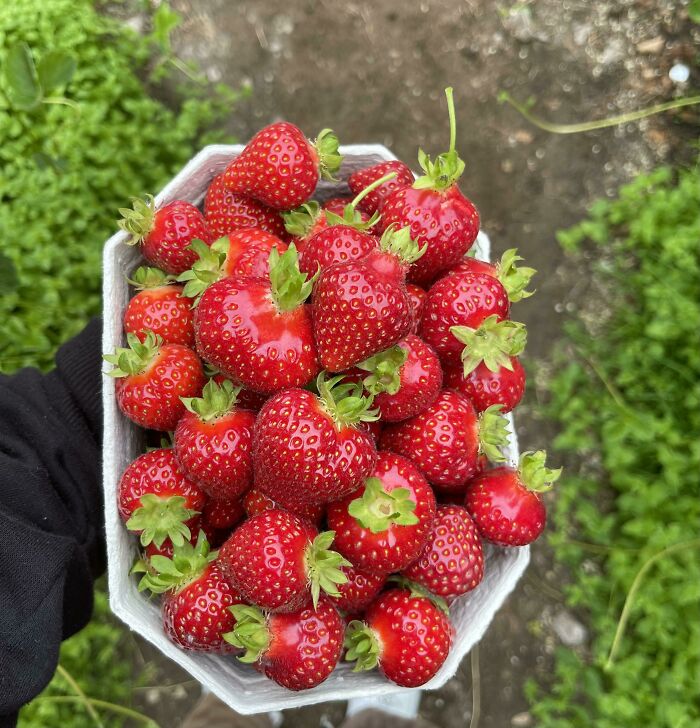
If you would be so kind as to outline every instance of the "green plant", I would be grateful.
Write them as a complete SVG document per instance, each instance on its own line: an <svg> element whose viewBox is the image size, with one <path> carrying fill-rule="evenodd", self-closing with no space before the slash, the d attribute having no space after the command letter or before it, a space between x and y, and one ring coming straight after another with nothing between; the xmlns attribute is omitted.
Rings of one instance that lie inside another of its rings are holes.
<svg viewBox="0 0 700 728"><path fill-rule="evenodd" d="M0 123L0 238L2 246L0 278L14 283L0 294L0 368L6 372L24 365L50 366L56 346L79 330L88 317L100 311L100 257L102 244L116 229L116 210L133 196L156 191L199 147L211 140L224 141L221 134L207 131L224 118L240 94L219 85L213 90L178 73L176 81L188 84L187 98L173 110L148 94L143 81L165 52L167 60L173 58L167 39L175 21L162 3L152 36L140 36L117 21L96 12L92 0L20 0L0 4ZM59 87L72 106L46 103L51 85ZM59 58L64 72L51 78L48 70ZM13 77L24 90L18 97Z"/></svg>
<svg viewBox="0 0 700 728"><path fill-rule="evenodd" d="M700 724L700 703L697 690L700 671L700 561L698 475L700 471L700 357L697 350L700 327L700 169L678 171L662 168L623 187L617 200L596 202L587 221L559 235L562 247L576 252L586 240L594 243L594 276L607 307L584 313L566 329L569 343L551 387L551 413L562 426L555 445L575 456L580 468L569 467L560 489L554 516L556 531L550 538L557 559L569 567L572 578L565 591L567 604L587 614L592 636L587 651L559 649L549 685L528 684L526 688L538 726L553 728L652 726L659 728L688 728Z"/></svg>

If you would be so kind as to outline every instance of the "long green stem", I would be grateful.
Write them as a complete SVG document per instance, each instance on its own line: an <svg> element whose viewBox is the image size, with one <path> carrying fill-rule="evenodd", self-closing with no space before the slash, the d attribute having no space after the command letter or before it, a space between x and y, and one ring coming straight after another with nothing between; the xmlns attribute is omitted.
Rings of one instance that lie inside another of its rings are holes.
<svg viewBox="0 0 700 728"><path fill-rule="evenodd" d="M606 128L642 119L662 112L694 105L700 103L700 96L687 97L673 100L635 111L604 119L570 124L560 124L549 122L530 113L526 105L519 103L503 90L498 97L499 101L508 103L513 107L528 121L542 130L558 134L572 134Z"/></svg>
<svg viewBox="0 0 700 728"><path fill-rule="evenodd" d="M85 708L89 715L92 717L93 721L98 728L105 728L97 712L78 683L67 670L59 663L57 666L57 672L69 685L76 695L82 699Z"/></svg>
<svg viewBox="0 0 700 728"><path fill-rule="evenodd" d="M397 172L390 172L376 180L359 192L351 202L350 204L354 210L362 199L378 187L385 182L394 178L397 176Z"/></svg>
<svg viewBox="0 0 700 728"><path fill-rule="evenodd" d="M700 546L700 538L689 541L675 544L664 549L651 556L642 566L638 572L627 595L618 623L614 639L605 666L606 671L612 667L612 666L622 641L633 604L644 577L651 568L657 561L681 551L688 549L696 548Z"/></svg>
<svg viewBox="0 0 700 728"><path fill-rule="evenodd" d="M453 87L446 87L445 92L447 102L449 119L450 129L450 144L449 151L452 152L456 149L456 119L453 95Z"/></svg>
<svg viewBox="0 0 700 728"><path fill-rule="evenodd" d="M478 642L472 648L470 654L470 658L472 678L472 711L469 728L478 728L480 717L480 705L481 699L480 681L479 648Z"/></svg>
<svg viewBox="0 0 700 728"><path fill-rule="evenodd" d="M87 698L87 702L96 707L102 708L109 711L123 715L144 724L149 728L160 728L158 724L151 718L135 710L109 702L92 698ZM43 696L35 698L34 702L61 703L70 703L83 702L82 698L75 696Z"/></svg>

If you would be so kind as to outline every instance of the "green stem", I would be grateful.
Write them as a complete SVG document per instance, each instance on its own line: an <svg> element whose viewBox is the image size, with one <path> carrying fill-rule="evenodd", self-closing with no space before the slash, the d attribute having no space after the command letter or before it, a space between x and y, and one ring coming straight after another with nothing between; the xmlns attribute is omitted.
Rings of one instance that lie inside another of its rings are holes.
<svg viewBox="0 0 700 728"><path fill-rule="evenodd" d="M450 129L450 143L449 152L453 152L456 147L456 117L453 96L453 87L446 87L445 92L447 102L449 119Z"/></svg>
<svg viewBox="0 0 700 728"><path fill-rule="evenodd" d="M78 103L64 97L47 97L42 99L42 103L50 105L62 105L67 106L76 110L80 110L80 106Z"/></svg>
<svg viewBox="0 0 700 728"><path fill-rule="evenodd" d="M391 172L376 180L359 192L350 204L354 211L355 210L360 201L370 193L385 182L396 177L398 173L394 172Z"/></svg>
<svg viewBox="0 0 700 728"><path fill-rule="evenodd" d="M160 728L158 724L154 720L143 714L135 710L109 702L92 698L87 698L87 702L96 707L102 708L109 711L123 715L144 724L149 728ZM70 703L83 702L81 698L73 696L42 696L35 698L34 702L61 703Z"/></svg>
<svg viewBox="0 0 700 728"><path fill-rule="evenodd" d="M59 663L57 666L57 672L68 684L78 697L80 697L86 710L93 720L93 721L98 728L105 728L97 712L78 683L66 669Z"/></svg>
<svg viewBox="0 0 700 728"><path fill-rule="evenodd" d="M558 134L570 134L606 128L642 119L659 113L700 103L700 96L687 97L673 100L635 111L604 119L570 124L560 124L549 122L530 113L527 106L516 101L507 92L503 91L498 96L499 101L508 103L513 107L528 121L542 130Z"/></svg>
<svg viewBox="0 0 700 728"><path fill-rule="evenodd" d="M626 597L624 605L618 623L615 635L605 666L605 670L609 670L612 666L622 641L630 614L636 595L640 588L642 580L647 573L656 562L666 557L681 551L688 549L696 548L700 546L700 538L689 541L675 544L664 549L651 556L642 566L639 570Z"/></svg>
<svg viewBox="0 0 700 728"><path fill-rule="evenodd" d="M469 728L477 728L480 720L480 704L481 700L480 689L480 684L479 647L478 643L473 646L470 653L470 657L472 681L472 712L470 720Z"/></svg>

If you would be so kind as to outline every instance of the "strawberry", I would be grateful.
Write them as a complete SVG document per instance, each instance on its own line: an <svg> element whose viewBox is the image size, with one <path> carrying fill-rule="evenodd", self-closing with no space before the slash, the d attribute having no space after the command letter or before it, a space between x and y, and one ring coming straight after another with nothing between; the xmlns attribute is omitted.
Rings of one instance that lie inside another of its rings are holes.
<svg viewBox="0 0 700 728"><path fill-rule="evenodd" d="M343 376L327 379L323 373L317 379L318 396L306 390L290 389L280 392L269 399L261 410L256 421L254 437L254 478L256 488L284 507L296 510L302 505L326 503L340 498L354 491L371 472L377 457L374 441L369 432L358 427L361 422L376 419L377 413L370 410L371 400L363 396L361 385L342 382Z"/></svg>
<svg viewBox="0 0 700 728"><path fill-rule="evenodd" d="M251 410L255 412L259 411L262 406L267 399L266 395L243 388L237 383L226 377L214 367L207 365L204 370L216 383L220 385L225 381L230 381L234 386L241 387L237 395L237 403L240 408Z"/></svg>
<svg viewBox="0 0 700 728"><path fill-rule="evenodd" d="M226 500L209 498L205 504L202 513L202 523L215 531L229 531L245 517L246 513L242 500L238 499Z"/></svg>
<svg viewBox="0 0 700 728"><path fill-rule="evenodd" d="M330 531L319 533L311 523L285 510L271 509L249 518L236 529L219 551L219 563L226 578L251 604L274 611L290 612L300 608L310 600L317 605L321 591L334 595L338 594L336 584L344 582L347 577L338 569L349 564L341 555L330 549L335 534Z"/></svg>
<svg viewBox="0 0 700 728"><path fill-rule="evenodd" d="M402 227L409 225L412 236L420 246L426 246L426 252L411 268L408 277L409 281L423 285L435 279L441 272L458 263L476 240L480 223L477 209L459 190L457 182L464 169L464 164L455 151L456 131L452 89L446 90L450 122L450 150L438 156L434 162L420 149L418 159L419 163L425 174L410 185L393 192L386 197L382 206L382 218L379 226L382 230L391 225Z"/></svg>
<svg viewBox="0 0 700 728"><path fill-rule="evenodd" d="M174 437L174 450L179 463L188 476L211 498L225 501L238 498L252 485L252 438L255 416L254 412L237 407L237 395L240 388L236 388L228 380L219 385L211 379L204 387L201 398L182 398L187 411L178 422Z"/></svg>
<svg viewBox="0 0 700 728"><path fill-rule="evenodd" d="M156 594L164 594L161 609L164 632L175 644L186 650L227 654L240 652L222 637L229 632L235 627L235 618L229 608L243 600L224 577L203 533L194 546L188 543L175 548L172 558L156 555L150 559L149 568L139 583L139 591L147 589Z"/></svg>
<svg viewBox="0 0 700 728"><path fill-rule="evenodd" d="M140 426L161 431L173 430L185 409L180 397L190 397L199 395L205 382L202 365L195 352L185 346L174 344L164 344L159 336L147 331L143 342L134 334L127 334L128 348L117 348L114 354L103 357L115 367L106 374L116 378L115 388L118 405L123 414Z"/></svg>
<svg viewBox="0 0 700 728"><path fill-rule="evenodd" d="M183 287L172 283L172 278L159 269L139 267L129 281L138 291L129 302L124 313L124 332L135 334L143 343L146 329L161 337L165 344L178 344L192 348L194 344L193 312L191 307L192 301L183 295Z"/></svg>
<svg viewBox="0 0 700 728"><path fill-rule="evenodd" d="M130 235L129 245L140 245L142 254L148 263L172 275L178 275L192 266L197 256L189 247L192 240L199 239L209 245L214 240L207 226L204 217L197 207L186 201L176 200L156 210L153 196L148 195L145 201L137 198L133 198L133 208L119 208L122 218L118 222L119 228Z"/></svg>
<svg viewBox="0 0 700 728"><path fill-rule="evenodd" d="M402 572L405 577L422 585L433 594L450 599L473 590L482 581L484 568L483 549L478 531L466 508L455 505L439 505L428 540L418 558Z"/></svg>
<svg viewBox="0 0 700 728"><path fill-rule="evenodd" d="M216 241L210 247L198 241L194 241L191 246L197 253L198 259L191 268L178 276L178 281L185 283L184 294L197 301L209 285L224 278L231 277L240 280L247 278L264 278L269 276L269 258L273 247L282 255L287 249L287 245L280 238L256 227L234 232Z"/></svg>
<svg viewBox="0 0 700 728"><path fill-rule="evenodd" d="M294 209L280 213L287 233L295 244L299 252L303 251L306 244L313 236L325 229L328 225L328 220L325 211L316 200L312 200Z"/></svg>
<svg viewBox="0 0 700 728"><path fill-rule="evenodd" d="M360 209L370 214L381 211L382 204L388 195L395 191L412 185L415 180L413 173L407 165L398 160L392 160L379 163L355 172L348 177L348 185L352 193L356 195L376 181L389 173L395 173L395 177L387 180L372 190L359 204Z"/></svg>
<svg viewBox="0 0 700 728"><path fill-rule="evenodd" d="M440 607L416 584L408 588L394 588L382 593L366 612L364 622L358 621L351 622L346 632L345 645L347 649L345 660L356 661L354 671L370 670L378 666L386 678L403 687L418 687L429 681L437 672L444 662L451 646L453 629L446 612L447 608L441 603Z"/></svg>
<svg viewBox="0 0 700 728"><path fill-rule="evenodd" d="M454 273L441 279L430 288L423 312L419 332L420 336L434 348L445 364L457 364L465 346L454 334L454 327L464 327L476 330L489 318L495 323L508 319L510 311L510 306L506 292L498 280L489 275L481 273L471 274ZM491 339L503 337L490 336ZM481 331L476 338L482 336Z"/></svg>
<svg viewBox="0 0 700 728"><path fill-rule="evenodd" d="M167 541L180 546L198 530L199 515L205 505L205 496L195 483L189 480L179 465L171 448L159 448L140 455L125 469L118 486L118 511L127 528L140 536L140 542L144 547L153 542L158 549Z"/></svg>
<svg viewBox="0 0 700 728"><path fill-rule="evenodd" d="M320 684L332 673L339 661L343 644L344 624L336 609L327 598L322 597L315 608L308 604L290 613L277 613L267 614L257 608L244 605L235 605L230 608L237 623L232 631L224 635L224 639L235 647L246 651L238 659L245 663L254 663L267 677L286 688L297 691L311 688Z"/></svg>
<svg viewBox="0 0 700 728"><path fill-rule="evenodd" d="M342 500L329 504L327 512L328 527L334 531L336 548L358 568L371 573L386 574L403 569L417 557L426 542L436 511L435 497L426 480L410 461L392 453L382 452L373 471L360 488Z"/></svg>
<svg viewBox="0 0 700 728"><path fill-rule="evenodd" d="M267 510L283 508L281 506L256 488L251 488L246 494L243 499L243 504L246 514L250 517ZM288 510L301 518L305 519L318 526L324 516L325 510L323 505L319 504L298 504L293 510L289 509L282 509Z"/></svg>
<svg viewBox="0 0 700 728"><path fill-rule="evenodd" d="M332 179L332 174L340 168L342 156L338 154L338 140L331 130L325 128L312 145L298 128L289 122L278 122L265 127L254 136L238 157L229 164L224 173L224 184L232 192L252 197L277 210L287 210L297 207L307 201L315 190L320 177Z"/></svg>
<svg viewBox="0 0 700 728"><path fill-rule="evenodd" d="M439 359L433 349L414 334L409 334L406 338L393 347L370 358L359 364L358 368L368 373L363 382L365 389L374 396L374 405L379 408L381 419L386 422L395 422L415 416L431 404L437 396L442 386L442 372Z"/></svg>
<svg viewBox="0 0 700 728"><path fill-rule="evenodd" d="M422 288L414 284L407 283L406 288L410 300L414 321L411 331L413 333L417 333L427 299L427 292Z"/></svg>
<svg viewBox="0 0 700 728"><path fill-rule="evenodd" d="M273 246L269 258L269 275L265 278L253 278L242 280L226 278L209 286L202 295L195 313L195 330L197 350L206 361L216 367L226 376L248 388L263 393L271 393L286 387L303 386L319 372L316 348L313 336L310 309L303 303L310 293L313 283L299 272L297 250L292 244L281 256Z"/></svg>
<svg viewBox="0 0 700 728"><path fill-rule="evenodd" d="M517 255L517 249L513 248L505 251L500 260L496 264L482 261L470 256L466 256L455 266L446 273L484 273L497 279L503 286L511 303L517 302L534 294L534 292L526 290L532 276L536 273L535 269L528 267L517 267L517 262L524 259Z"/></svg>
<svg viewBox="0 0 700 728"><path fill-rule="evenodd" d="M494 405L501 405L504 414L513 410L522 399L525 389L525 372L517 357L510 357L505 364L497 366L494 372L483 360L471 371L465 375L463 365L445 367L445 386L459 392L468 398L474 405L477 412L482 412Z"/></svg>
<svg viewBox="0 0 700 728"><path fill-rule="evenodd" d="M354 197L337 197L326 200L322 205L322 209L334 213L339 216L342 217L348 204L352 203ZM359 208L355 210L361 222L368 222L371 216Z"/></svg>
<svg viewBox="0 0 700 728"><path fill-rule="evenodd" d="M389 227L382 237L377 248L361 259L336 263L322 272L315 284L312 301L314 309L313 327L321 364L330 371L342 371L395 344L410 332L413 322L411 306L404 280L407 265L423 253L410 238L407 229L395 230Z"/></svg>
<svg viewBox="0 0 700 728"><path fill-rule="evenodd" d="M493 461L504 461L500 448L507 443L508 432L506 419L500 415L498 406L491 407L479 416L470 401L456 392L449 390L442 390L434 402L426 409L415 417L385 427L380 438L380 448L404 455L412 461L431 484L446 490L462 490L479 466L479 455L483 452Z"/></svg>
<svg viewBox="0 0 700 728"><path fill-rule="evenodd" d="M238 230L256 227L280 238L285 238L286 234L283 221L279 212L250 197L234 193L227 189L224 182L224 174L215 176L206 192L204 204L204 216L208 227L214 239L220 238Z"/></svg>
<svg viewBox="0 0 700 728"><path fill-rule="evenodd" d="M546 521L546 511L539 494L551 489L555 481L560 477L561 469L550 469L545 467L546 453L542 451L521 453L518 469L504 466L488 470L473 479L467 489L465 503L482 537L500 546L523 546L536 540L543 531Z"/></svg>
<svg viewBox="0 0 700 728"><path fill-rule="evenodd" d="M337 585L338 596L328 596L329 600L344 614L356 614L363 611L375 598L386 582L387 577L383 574L374 574L360 570L352 566L345 566L340 568L347 578L346 582Z"/></svg>

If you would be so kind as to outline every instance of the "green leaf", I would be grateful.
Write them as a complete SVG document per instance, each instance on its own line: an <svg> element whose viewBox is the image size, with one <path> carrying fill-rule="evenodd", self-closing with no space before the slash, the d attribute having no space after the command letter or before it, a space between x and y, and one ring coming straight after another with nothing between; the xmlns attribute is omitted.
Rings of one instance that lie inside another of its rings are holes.
<svg viewBox="0 0 700 728"><path fill-rule="evenodd" d="M42 98L42 90L40 86L31 50L27 44L23 42L11 47L6 55L4 74L11 103L18 110L30 110L36 107Z"/></svg>
<svg viewBox="0 0 700 728"><path fill-rule="evenodd" d="M0 251L0 295L6 295L17 289L19 285L19 280L16 267L12 259L11 259Z"/></svg>
<svg viewBox="0 0 700 728"><path fill-rule="evenodd" d="M43 89L44 93L48 93L60 87L66 86L71 80L76 70L76 59L69 54L56 50L46 52L42 57L38 64L37 68L39 83Z"/></svg>
<svg viewBox="0 0 700 728"><path fill-rule="evenodd" d="M168 2L162 2L153 15L153 29L150 38L159 45L164 52L170 53L172 49L171 40L170 36L173 30L179 26L181 22L181 15L171 8Z"/></svg>

